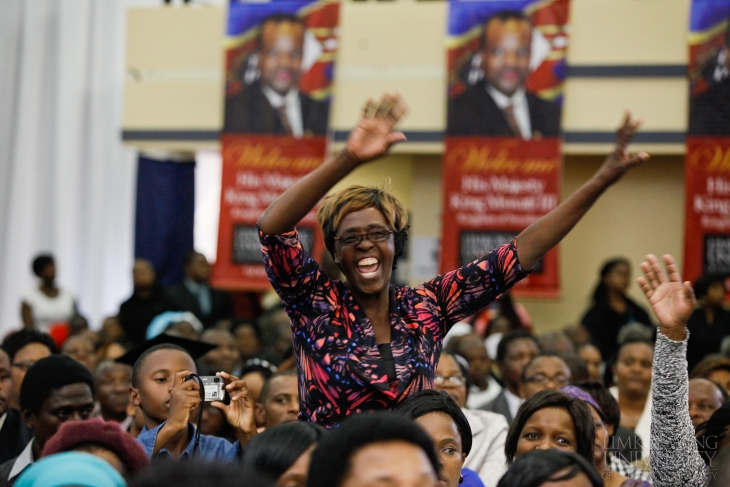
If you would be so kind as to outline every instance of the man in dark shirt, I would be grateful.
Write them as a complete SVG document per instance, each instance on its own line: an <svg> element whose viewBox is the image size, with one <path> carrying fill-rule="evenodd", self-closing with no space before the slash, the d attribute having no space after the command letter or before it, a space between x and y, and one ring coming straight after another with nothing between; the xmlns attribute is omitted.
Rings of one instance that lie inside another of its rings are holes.
<svg viewBox="0 0 730 487"><path fill-rule="evenodd" d="M708 354L719 352L723 339L730 334L730 313L723 308L726 291L723 277L719 275L704 275L694 283L694 287L699 306L691 315L687 324L689 335L687 350L688 367L690 371Z"/></svg>
<svg viewBox="0 0 730 487"><path fill-rule="evenodd" d="M156 274L152 263L145 259L137 258L133 267L133 275L134 289L133 294L128 300L121 304L119 311L119 320L127 340L134 346L138 345L144 342L146 338L146 330L153 318L169 309L162 290L156 283Z"/></svg>
<svg viewBox="0 0 730 487"><path fill-rule="evenodd" d="M8 355L4 350L0 349L0 463L3 463L19 455L32 436L30 431L21 420L19 411L9 407L9 403L12 391L12 383L10 367L10 360Z"/></svg>
<svg viewBox="0 0 730 487"><path fill-rule="evenodd" d="M54 435L63 422L70 420L88 420L94 408L94 383L90 372L83 366L69 357L57 355L53 355L37 361L28 371L22 384L20 396L21 416L25 424L31 429L33 436L19 455L0 465L0 487L10 487L27 467L39 459L46 442Z"/></svg>
<svg viewBox="0 0 730 487"><path fill-rule="evenodd" d="M228 292L210 288L208 282L211 272L211 267L205 256L192 250L186 257L185 266L185 278L183 282L165 289L165 297L172 311L190 311L201 321L205 328L209 328L222 320L234 317L232 300Z"/></svg>

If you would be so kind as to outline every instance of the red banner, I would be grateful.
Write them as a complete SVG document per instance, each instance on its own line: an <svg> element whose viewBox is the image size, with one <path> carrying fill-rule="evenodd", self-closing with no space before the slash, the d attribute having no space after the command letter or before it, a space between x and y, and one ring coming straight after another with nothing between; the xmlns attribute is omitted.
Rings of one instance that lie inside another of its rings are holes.
<svg viewBox="0 0 730 487"><path fill-rule="evenodd" d="M326 141L324 137L297 139L286 136L249 136L222 135L223 163L220 220L217 259L211 278L214 287L239 290L263 290L271 289L264 268L256 223L258 218L275 199L299 179L322 163ZM301 240L306 250L317 259L322 254L323 242L316 218L316 207L297 226Z"/></svg>
<svg viewBox="0 0 730 487"><path fill-rule="evenodd" d="M704 273L713 273L730 275L730 137L688 137L687 142L687 154L685 174L686 196L684 263L683 278L693 281Z"/></svg>
<svg viewBox="0 0 730 487"><path fill-rule="evenodd" d="M515 237L524 228L557 206L560 193L561 164L558 139L548 139L527 141L516 139L450 137L446 139L446 152L444 158L444 189L443 230L441 272L446 272L472 261ZM516 285L514 291L516 295L555 297L559 294L557 249L547 254L530 276Z"/></svg>

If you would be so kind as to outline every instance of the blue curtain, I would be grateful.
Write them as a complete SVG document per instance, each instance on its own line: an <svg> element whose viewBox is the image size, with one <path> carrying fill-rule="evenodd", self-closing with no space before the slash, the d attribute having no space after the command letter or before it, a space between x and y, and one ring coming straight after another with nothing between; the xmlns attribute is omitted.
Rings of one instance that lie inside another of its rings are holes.
<svg viewBox="0 0 730 487"><path fill-rule="evenodd" d="M194 161L187 162L156 160L139 155L138 162L135 240L135 257L149 259L153 264L157 273L158 284L165 286L180 282L184 276L184 257L193 247L194 203L195 188L194 183Z"/></svg>

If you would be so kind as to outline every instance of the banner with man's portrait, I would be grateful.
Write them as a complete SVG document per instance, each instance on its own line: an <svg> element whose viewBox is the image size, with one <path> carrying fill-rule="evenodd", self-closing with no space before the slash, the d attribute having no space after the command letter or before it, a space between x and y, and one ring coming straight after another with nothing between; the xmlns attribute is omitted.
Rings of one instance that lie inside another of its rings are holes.
<svg viewBox="0 0 730 487"><path fill-rule="evenodd" d="M685 170L686 199L685 220L684 275L686 279L694 280L704 274L721 274L730 277L730 0L693 0L690 13L689 60L688 74L690 89L689 124Z"/></svg>
<svg viewBox="0 0 730 487"><path fill-rule="evenodd" d="M331 0L315 1L280 1L268 3L231 3L229 8L226 43L225 119L221 141L223 161L222 187L217 260L211 277L215 286L239 290L260 290L270 288L263 266L256 221L272 201L291 185L321 163L325 156L334 61L338 43L339 2ZM316 208L297 225L303 243L315 258L321 255L323 247L315 217Z"/></svg>
<svg viewBox="0 0 730 487"><path fill-rule="evenodd" d="M441 271L446 272L469 262L512 239L527 226L558 205L562 162L560 147L562 97L568 39L569 0L538 1L532 0L451 0L449 6L447 50L449 83L447 121L443 166L444 196ZM538 296L557 296L560 292L557 253L554 249L537 265L530 276L513 288L516 294Z"/></svg>

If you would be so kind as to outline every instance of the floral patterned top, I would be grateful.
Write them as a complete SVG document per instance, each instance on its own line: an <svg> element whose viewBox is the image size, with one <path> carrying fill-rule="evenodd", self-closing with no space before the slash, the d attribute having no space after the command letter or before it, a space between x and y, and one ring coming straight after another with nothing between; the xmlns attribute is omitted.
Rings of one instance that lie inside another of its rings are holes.
<svg viewBox="0 0 730 487"><path fill-rule="evenodd" d="M440 355L443 337L454 323L474 314L527 275L519 264L514 240L465 266L413 288L390 286L391 348L395 364L397 380L389 383L371 323L345 283L338 280L329 280L319 265L303 249L297 234L294 230L281 235L260 235L266 270L273 287L280 297L292 323L294 348L299 376L300 405L299 418L328 427L336 426L348 415L355 412L393 408L406 397L421 390L433 388L434 374Z"/></svg>

